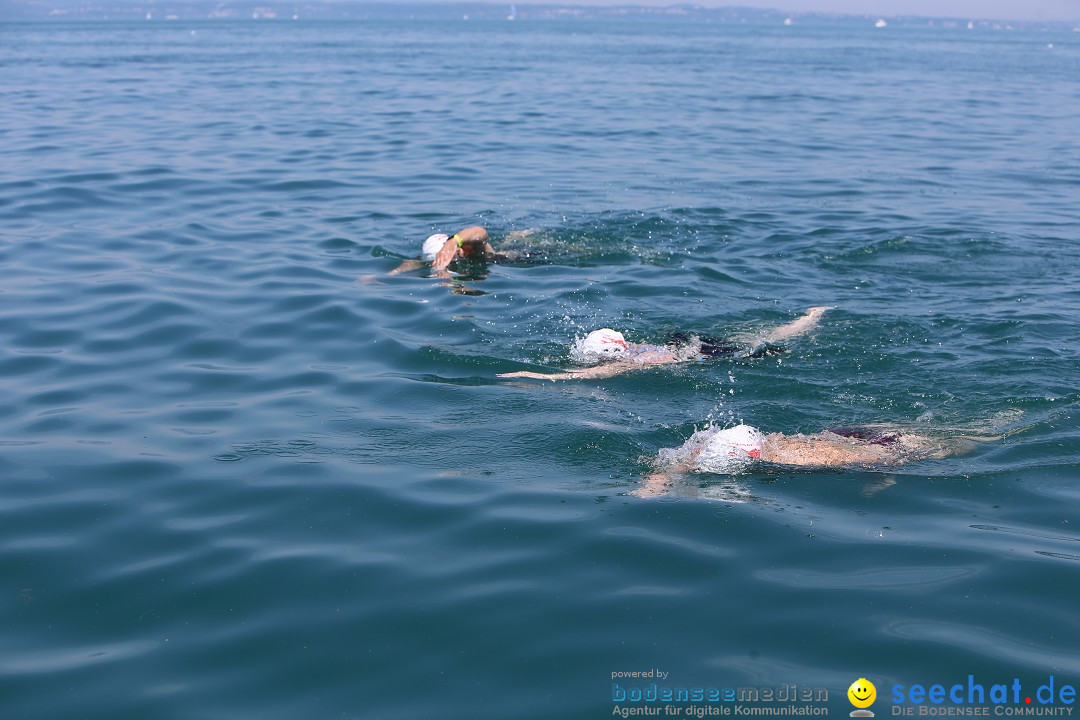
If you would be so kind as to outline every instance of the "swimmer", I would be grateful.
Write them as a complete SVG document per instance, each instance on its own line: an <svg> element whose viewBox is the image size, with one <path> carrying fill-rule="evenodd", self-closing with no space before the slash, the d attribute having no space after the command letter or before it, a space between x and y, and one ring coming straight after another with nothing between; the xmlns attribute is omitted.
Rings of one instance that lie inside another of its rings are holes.
<svg viewBox="0 0 1080 720"><path fill-rule="evenodd" d="M546 380L587 379L605 378L651 366L704 360L710 357L732 356L739 357L758 357L782 351L776 343L807 333L816 326L820 318L831 306L810 307L802 317L743 343L683 334L673 335L665 345L627 342L621 332L606 328L594 331L575 344L571 351L572 359L593 364L589 367L556 373L541 373L526 371L497 374L502 378L526 378Z"/></svg>
<svg viewBox="0 0 1080 720"><path fill-rule="evenodd" d="M459 231L450 237L444 234L433 234L424 241L421 252L421 258L404 261L388 274L395 275L416 270L430 264L434 274L443 277L447 275L446 271L450 264L457 259L485 262L511 262L519 259L519 253L511 252L498 252L490 245L488 231L483 226L472 226Z"/></svg>
<svg viewBox="0 0 1080 720"><path fill-rule="evenodd" d="M672 484L672 474L694 473L736 474L757 461L793 467L832 468L862 466L886 466L926 459L939 459L971 451L975 442L986 442L1003 439L1009 434L974 434L934 437L909 431L896 426L878 425L837 427L809 435L774 433L766 434L748 425L743 424L725 429L710 428L696 432L680 447L660 449L656 463L659 471L646 477L633 494L639 497L654 497L664 494Z"/></svg>

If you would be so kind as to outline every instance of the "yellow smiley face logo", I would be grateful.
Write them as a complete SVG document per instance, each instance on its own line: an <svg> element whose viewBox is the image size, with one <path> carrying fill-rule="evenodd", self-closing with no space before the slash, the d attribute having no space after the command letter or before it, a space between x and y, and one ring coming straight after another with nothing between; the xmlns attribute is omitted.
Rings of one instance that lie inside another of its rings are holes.
<svg viewBox="0 0 1080 720"><path fill-rule="evenodd" d="M866 708L873 704L876 698L876 689L874 685L864 678L860 678L851 685L848 690L848 697L853 706L862 709Z"/></svg>

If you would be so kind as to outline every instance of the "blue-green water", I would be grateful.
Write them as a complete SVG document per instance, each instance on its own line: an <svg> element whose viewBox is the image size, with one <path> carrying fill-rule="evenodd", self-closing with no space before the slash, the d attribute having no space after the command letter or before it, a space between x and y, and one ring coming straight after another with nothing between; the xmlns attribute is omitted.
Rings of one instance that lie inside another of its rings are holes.
<svg viewBox="0 0 1080 720"><path fill-rule="evenodd" d="M941 683L1080 683L1078 341L1080 302L1080 36L1068 33L627 23L411 23L0 24L0 714L5 718L610 718L613 673L661 668L672 685L826 687L831 716L847 714L846 687L861 676L878 685L877 716L890 714L890 686ZM629 496L659 448L675 446L711 419L794 433L840 424L893 421L940 429L1022 410L1026 431L967 455L891 469L793 472L761 466L736 477L692 476L661 501ZM670 368L580 384L497 383L496 372L565 365L568 342L601 325L653 342L671 331L748 332L788 320L814 304L836 305L819 329L778 357ZM429 234L477 223L489 226L497 246L514 230L532 229L549 263L493 267L452 287L422 275L384 276Z"/></svg>

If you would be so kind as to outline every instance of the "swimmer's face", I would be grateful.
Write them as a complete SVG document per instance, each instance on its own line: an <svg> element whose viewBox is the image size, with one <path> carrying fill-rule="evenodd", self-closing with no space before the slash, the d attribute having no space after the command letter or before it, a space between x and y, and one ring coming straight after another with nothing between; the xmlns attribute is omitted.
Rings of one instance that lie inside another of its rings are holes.
<svg viewBox="0 0 1080 720"><path fill-rule="evenodd" d="M873 704L876 698L876 689L874 685L864 678L860 678L851 685L848 690L848 697L851 703L857 708L863 709L868 707Z"/></svg>

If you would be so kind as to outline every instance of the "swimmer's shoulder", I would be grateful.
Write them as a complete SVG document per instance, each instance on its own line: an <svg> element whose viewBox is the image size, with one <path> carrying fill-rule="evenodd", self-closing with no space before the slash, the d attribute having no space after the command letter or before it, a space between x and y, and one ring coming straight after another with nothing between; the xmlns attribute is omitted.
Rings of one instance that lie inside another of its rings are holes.
<svg viewBox="0 0 1080 720"><path fill-rule="evenodd" d="M625 361L641 364L654 364L679 362L683 360L667 346L644 343L631 343L623 357Z"/></svg>

